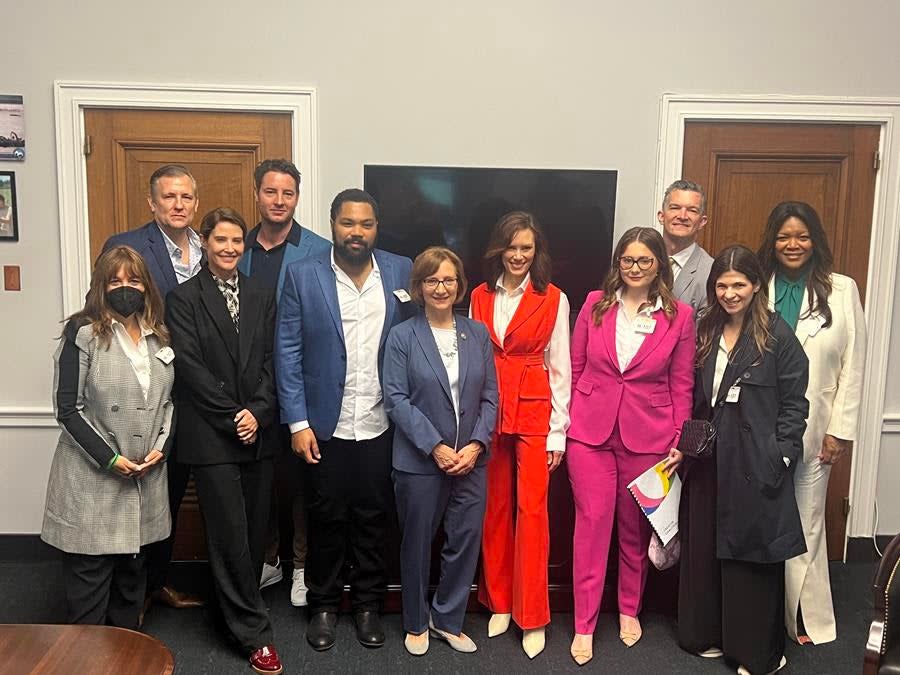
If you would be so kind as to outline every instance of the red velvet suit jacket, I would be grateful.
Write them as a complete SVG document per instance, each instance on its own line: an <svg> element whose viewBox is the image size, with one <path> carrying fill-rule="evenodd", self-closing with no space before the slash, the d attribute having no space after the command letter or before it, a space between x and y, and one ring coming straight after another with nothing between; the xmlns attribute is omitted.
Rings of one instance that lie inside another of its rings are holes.
<svg viewBox="0 0 900 675"><path fill-rule="evenodd" d="M670 320L661 309L652 315L656 322L654 333L646 335L644 342L624 372L620 371L616 348L616 321L619 304L614 304L603 317L600 326L595 326L591 317L593 305L603 297L603 291L594 291L588 295L576 321L571 343L573 392L570 408L571 423L567 436L586 444L598 446L607 441L618 420L620 434L625 447L632 452L646 454L666 454L677 442L683 421L691 417L695 350L695 334L692 307L677 301L677 314Z"/></svg>

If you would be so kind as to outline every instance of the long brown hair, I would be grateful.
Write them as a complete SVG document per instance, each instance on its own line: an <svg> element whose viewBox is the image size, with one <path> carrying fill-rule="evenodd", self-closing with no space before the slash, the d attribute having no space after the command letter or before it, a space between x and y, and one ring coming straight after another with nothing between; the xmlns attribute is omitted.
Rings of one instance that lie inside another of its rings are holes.
<svg viewBox="0 0 900 675"><path fill-rule="evenodd" d="M767 281L778 270L778 263L775 253L775 243L782 226L791 217L797 218L806 226L813 244L807 287L809 312L818 311L825 320L823 327L830 327L832 320L832 314L828 300L832 290L833 256L822 224L818 214L812 206L804 202L792 201L784 201L775 206L769 216L758 253L764 276Z"/></svg>
<svg viewBox="0 0 900 675"><path fill-rule="evenodd" d="M552 264L546 239L537 220L532 214L522 211L513 211L502 216L493 229L484 258L488 292L494 292L494 283L505 271L502 256L518 232L529 229L533 234L535 245L535 254L529 271L532 288L541 295L545 292L551 278Z"/></svg>
<svg viewBox="0 0 900 675"><path fill-rule="evenodd" d="M697 329L697 344L696 363L701 366L714 348L716 341L729 319L729 315L719 303L716 293L716 284L721 276L731 271L744 275L752 285L760 287L751 300L750 305L743 318L741 333L749 335L760 357L764 351L771 351L770 314L768 308L768 288L764 281L761 265L756 255L749 249L741 245L733 245L724 249L714 258L706 285L707 293L707 306L701 311Z"/></svg>
<svg viewBox="0 0 900 675"><path fill-rule="evenodd" d="M67 321L86 320L92 324L94 333L104 348L108 348L112 337L112 321L115 316L107 301L107 284L123 268L128 276L140 279L144 287L144 308L139 320L142 325L152 331L163 345L169 345L169 333L163 322L164 313L162 299L141 255L129 246L115 246L103 253L96 261L86 299L84 308L70 316Z"/></svg>
<svg viewBox="0 0 900 675"><path fill-rule="evenodd" d="M595 325L600 325L603 316L617 301L616 292L625 286L619 266L619 260L628 246L635 242L643 244L652 252L657 264L657 274L650 284L647 303L653 307L658 297L662 302L662 308L668 318L673 318L677 313L676 299L672 293L673 274L662 236L656 229L648 227L633 227L624 233L617 244L613 254L612 263L603 285L604 296L592 306L592 318Z"/></svg>

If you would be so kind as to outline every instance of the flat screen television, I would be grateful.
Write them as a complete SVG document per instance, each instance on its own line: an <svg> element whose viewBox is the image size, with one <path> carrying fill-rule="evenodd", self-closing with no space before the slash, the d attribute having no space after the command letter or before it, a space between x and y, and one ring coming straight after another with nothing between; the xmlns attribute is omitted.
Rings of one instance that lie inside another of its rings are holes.
<svg viewBox="0 0 900 675"><path fill-rule="evenodd" d="M445 245L461 256L472 289L484 280L483 257L492 229L501 216L513 210L525 210L536 216L546 235L553 263L552 281L568 294L572 311L578 313L588 292L599 287L609 268L612 250L617 176L616 170L527 169L364 165L364 187L379 203L380 216L378 247L413 258L429 245Z"/></svg>

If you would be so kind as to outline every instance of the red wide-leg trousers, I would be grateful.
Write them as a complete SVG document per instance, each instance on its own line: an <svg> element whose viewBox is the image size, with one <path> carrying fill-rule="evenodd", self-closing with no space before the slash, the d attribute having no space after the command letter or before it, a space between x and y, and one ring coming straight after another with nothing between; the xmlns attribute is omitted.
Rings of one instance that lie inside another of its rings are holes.
<svg viewBox="0 0 900 675"><path fill-rule="evenodd" d="M509 613L521 629L541 628L550 622L548 587L549 527L547 500L549 478L545 436L528 436L501 434L495 437L487 467L487 498L482 540L482 571L478 600L494 613Z"/></svg>

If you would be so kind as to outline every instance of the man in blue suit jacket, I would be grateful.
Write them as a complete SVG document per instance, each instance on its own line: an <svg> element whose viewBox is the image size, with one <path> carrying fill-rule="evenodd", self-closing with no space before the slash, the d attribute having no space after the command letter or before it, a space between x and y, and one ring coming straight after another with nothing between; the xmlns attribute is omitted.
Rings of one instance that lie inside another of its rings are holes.
<svg viewBox="0 0 900 675"><path fill-rule="evenodd" d="M300 172L293 163L285 159L266 159L257 166L254 173L255 195L260 221L246 236L245 252L238 265L240 271L275 293L276 301L280 300L287 269L291 263L309 256L327 254L331 248L331 242L302 226L293 217L299 201ZM292 479L297 471L286 470L275 473L286 479L284 484L274 483L266 542L265 560L260 581L260 589L281 581L283 574L278 553L280 544L277 492L292 495L293 541L293 576L290 598L294 606L306 605L306 590L304 573L306 554L306 518L302 489ZM289 433L286 427L280 425L279 434L282 448L289 446ZM276 463L282 459L280 451Z"/></svg>
<svg viewBox="0 0 900 675"><path fill-rule="evenodd" d="M310 616L306 639L317 651L333 647L345 563L351 556L356 562L350 581L358 641L374 648L385 642L379 612L387 583L382 548L387 523L392 520L391 439L381 388L381 371L386 337L391 327L412 315L412 302L407 291L412 264L410 260L375 248L377 233L377 203L363 190L350 189L339 193L331 205L332 250L294 263L287 268L278 310L275 353L278 394L282 421L290 426L292 450L307 461L306 499L308 519L308 552L305 575Z"/></svg>
<svg viewBox="0 0 900 675"><path fill-rule="evenodd" d="M191 227L198 204L196 181L185 166L170 163L159 168L150 177L148 203L154 219L137 229L116 234L109 238L103 246L103 252L115 246L126 245L135 249L143 258L153 279L163 298L181 283L191 278L200 270L203 256L199 237ZM174 448L167 464L172 525L170 537L148 546L147 557L148 578L147 583L148 600L141 615L148 609L150 598L176 608L198 607L204 604L199 599L180 592L165 583L172 553L178 512L190 475L190 466L174 461L174 453L178 450Z"/></svg>

